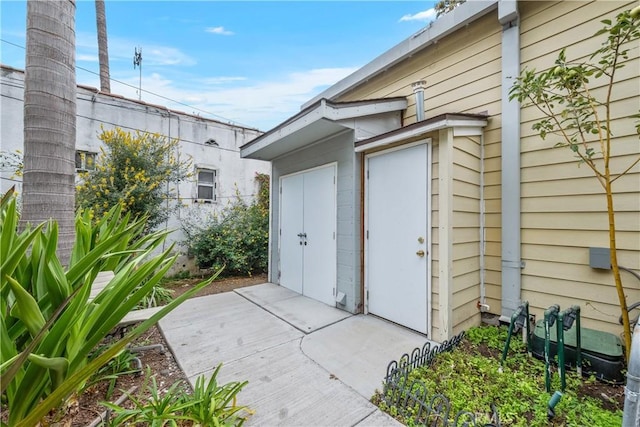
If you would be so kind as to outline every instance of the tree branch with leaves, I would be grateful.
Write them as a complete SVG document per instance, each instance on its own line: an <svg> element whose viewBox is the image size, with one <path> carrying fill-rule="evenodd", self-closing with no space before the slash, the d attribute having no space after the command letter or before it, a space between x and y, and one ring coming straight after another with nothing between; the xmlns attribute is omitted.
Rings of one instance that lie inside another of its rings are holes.
<svg viewBox="0 0 640 427"><path fill-rule="evenodd" d="M580 162L591 169L606 194L611 265L622 315L627 360L631 345L631 331L626 299L620 273L617 254L615 213L613 183L640 163L640 155L635 155L618 169L622 172L612 170L613 151L612 140L614 133L611 127L615 119L612 115L613 91L618 82L619 70L627 64L631 48L636 48L640 35L640 6L632 10L619 13L614 20L602 20L603 27L593 37L606 37L601 46L589 56L588 60L576 62L567 60L566 49L561 50L552 68L539 72L534 69L525 69L517 79L510 91L510 100L516 99L524 106L534 105L543 117L531 127L545 140L551 137L559 139L555 146L568 148ZM635 133L640 136L640 123L636 120ZM639 119L640 114L633 114L625 117Z"/></svg>

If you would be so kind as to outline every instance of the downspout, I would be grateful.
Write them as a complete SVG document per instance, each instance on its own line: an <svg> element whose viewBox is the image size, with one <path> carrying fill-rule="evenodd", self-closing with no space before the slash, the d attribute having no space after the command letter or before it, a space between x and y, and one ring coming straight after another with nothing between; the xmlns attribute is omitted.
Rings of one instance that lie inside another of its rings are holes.
<svg viewBox="0 0 640 427"><path fill-rule="evenodd" d="M520 73L520 36L518 8L516 0L500 0L498 4L498 18L502 28L502 53L501 104L502 126L501 130L502 150L502 157L501 186L502 190L501 241L501 287L502 291L501 320L508 319L520 303L521 285L521 230L520 191L520 106L517 101L509 101L509 91L515 79Z"/></svg>
<svg viewBox="0 0 640 427"><path fill-rule="evenodd" d="M485 265L486 239L486 232L485 215L486 211L485 202L485 182L484 178L485 168L484 164L485 160L484 133L481 133L479 138L480 146L480 177L479 179L480 189L480 252L479 256L480 260L480 299L478 307L481 312L490 310L489 306L486 302L486 286L485 277L486 269Z"/></svg>

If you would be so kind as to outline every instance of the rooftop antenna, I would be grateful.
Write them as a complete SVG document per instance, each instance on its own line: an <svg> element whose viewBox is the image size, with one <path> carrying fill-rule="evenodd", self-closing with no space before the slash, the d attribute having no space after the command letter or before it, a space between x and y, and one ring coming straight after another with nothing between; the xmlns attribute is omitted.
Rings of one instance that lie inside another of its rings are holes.
<svg viewBox="0 0 640 427"><path fill-rule="evenodd" d="M138 92L139 96L139 100L141 100L141 90L142 68L142 49L141 47L137 47L135 48L134 49L134 54L133 61L134 69L138 66L140 71L139 74L139 90Z"/></svg>

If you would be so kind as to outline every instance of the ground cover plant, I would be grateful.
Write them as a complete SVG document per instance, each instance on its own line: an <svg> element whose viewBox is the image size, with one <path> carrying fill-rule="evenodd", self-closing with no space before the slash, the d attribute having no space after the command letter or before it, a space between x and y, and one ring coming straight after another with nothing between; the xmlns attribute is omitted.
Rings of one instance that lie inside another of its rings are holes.
<svg viewBox="0 0 640 427"><path fill-rule="evenodd" d="M555 409L555 416L549 421L547 407L551 394L545 392L544 377L544 363L529 356L522 340L512 339L507 359L501 369L500 363L501 353L506 340L507 328L489 327L479 327L468 330L463 342L453 350L439 354L431 365L415 369L409 375L409 385L415 380L422 382L431 395L442 394L451 402L450 414L456 414L461 411L468 411L476 415L476 426L490 423L492 405L496 407L501 426L620 426L622 421L623 387L599 383L593 378L578 378L575 372L568 373L566 390ZM398 408L385 406L381 393L377 393L372 400L383 410L408 425L416 425L415 420L400 415ZM558 375L553 375L552 390L560 390Z"/></svg>

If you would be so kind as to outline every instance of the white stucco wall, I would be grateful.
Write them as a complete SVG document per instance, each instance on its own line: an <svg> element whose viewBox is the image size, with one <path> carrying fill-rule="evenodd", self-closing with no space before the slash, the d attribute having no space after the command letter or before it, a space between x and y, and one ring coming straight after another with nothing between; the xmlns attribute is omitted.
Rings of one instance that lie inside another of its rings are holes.
<svg viewBox="0 0 640 427"><path fill-rule="evenodd" d="M240 158L239 147L262 133L258 130L236 126L186 113L168 110L167 108L100 92L94 88L78 86L77 98L76 150L99 152L101 143L98 137L102 127L109 130L118 127L129 132L141 131L161 134L180 140L180 158L192 158L194 170L198 167L217 170L217 204L194 204L197 193L196 176L180 185L177 192L183 207L169 219L166 226L175 230L166 242L180 242L185 239L180 228L181 219L194 213L202 215L218 210L239 195L248 201L256 194L258 187L254 178L256 173L270 173L270 162ZM1 95L0 106L0 150L14 152L23 148L23 112L24 72L6 67L1 67L0 91ZM3 193L14 184L20 192L20 179L12 176L12 171L0 171L0 189ZM189 265L184 258L177 263L178 268ZM215 140L217 145L204 144L211 139Z"/></svg>

